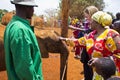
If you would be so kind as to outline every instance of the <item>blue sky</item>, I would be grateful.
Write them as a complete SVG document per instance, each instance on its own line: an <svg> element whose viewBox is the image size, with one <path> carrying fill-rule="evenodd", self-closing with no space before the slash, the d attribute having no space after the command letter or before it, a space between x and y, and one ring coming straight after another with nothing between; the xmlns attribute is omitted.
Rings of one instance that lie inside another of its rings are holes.
<svg viewBox="0 0 120 80"><path fill-rule="evenodd" d="M59 1L61 0L36 0L36 4L37 3L39 7L35 8L35 14L40 15L44 14L44 11L48 9L57 9L59 5ZM113 13L114 15L118 12L120 11L119 5L120 7L120 1L118 0L104 0L106 4L106 6L104 10L104 11L108 11ZM13 4L10 3L10 0L1 0L0 3L0 9L6 9L10 11L14 10L15 9Z"/></svg>

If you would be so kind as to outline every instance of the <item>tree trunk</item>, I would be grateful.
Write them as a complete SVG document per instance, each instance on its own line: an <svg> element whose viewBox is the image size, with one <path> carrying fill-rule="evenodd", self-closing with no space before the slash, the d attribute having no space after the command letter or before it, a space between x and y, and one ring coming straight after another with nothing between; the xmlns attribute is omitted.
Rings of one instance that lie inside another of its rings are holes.
<svg viewBox="0 0 120 80"><path fill-rule="evenodd" d="M69 1L71 0L62 0L62 23L61 36L64 37L68 37L68 22L69 8Z"/></svg>
<svg viewBox="0 0 120 80"><path fill-rule="evenodd" d="M64 37L68 37L68 22L69 8L69 1L71 0L62 0L62 24L61 28L62 26L61 31L61 36ZM60 80L67 80L67 60L69 51L67 54L67 52L63 54L61 52L60 59L60 65L61 63L60 68ZM63 50L62 52L64 52ZM67 55L67 56L66 57L66 55Z"/></svg>

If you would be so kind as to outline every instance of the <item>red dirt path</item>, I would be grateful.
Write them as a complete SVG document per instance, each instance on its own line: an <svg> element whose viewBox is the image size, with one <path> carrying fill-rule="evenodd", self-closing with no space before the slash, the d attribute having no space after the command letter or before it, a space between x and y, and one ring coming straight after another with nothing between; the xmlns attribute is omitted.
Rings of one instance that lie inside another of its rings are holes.
<svg viewBox="0 0 120 80"><path fill-rule="evenodd" d="M60 73L59 67L60 69L60 62L59 64L60 60L60 55L58 54L50 54L49 53L50 57L45 59L46 58L42 59L43 63L43 72L44 80L59 80L60 79L59 76L60 78L60 74L59 71ZM83 77L83 75L79 74L83 71L82 66L82 65L79 60L75 59L74 57L74 53L70 53L68 60L68 69L67 80L81 80ZM6 71L2 71L4 72L0 72L0 80L7 80L7 78Z"/></svg>

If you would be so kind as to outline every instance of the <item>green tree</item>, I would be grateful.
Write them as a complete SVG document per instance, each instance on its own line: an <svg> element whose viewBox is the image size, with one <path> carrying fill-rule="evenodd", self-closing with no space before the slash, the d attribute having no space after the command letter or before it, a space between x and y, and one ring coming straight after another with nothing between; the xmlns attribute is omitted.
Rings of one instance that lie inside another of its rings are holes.
<svg viewBox="0 0 120 80"><path fill-rule="evenodd" d="M3 15L3 12L0 8L0 21L1 23L1 19Z"/></svg>
<svg viewBox="0 0 120 80"><path fill-rule="evenodd" d="M89 5L87 1L85 0L75 0L77 1L72 1L74 2L70 4L70 6L69 15L72 16L70 17L75 16L79 18L83 18L83 10Z"/></svg>
<svg viewBox="0 0 120 80"><path fill-rule="evenodd" d="M83 10L88 6L92 5L96 6L99 10L103 10L105 6L105 4L103 0L70 0L69 9L69 15L71 16L75 16L82 19L83 17ZM61 2L60 4L60 10L61 8Z"/></svg>
<svg viewBox="0 0 120 80"><path fill-rule="evenodd" d="M0 9L0 23L1 21L2 17L5 13L9 12L5 9L2 9L4 10Z"/></svg>

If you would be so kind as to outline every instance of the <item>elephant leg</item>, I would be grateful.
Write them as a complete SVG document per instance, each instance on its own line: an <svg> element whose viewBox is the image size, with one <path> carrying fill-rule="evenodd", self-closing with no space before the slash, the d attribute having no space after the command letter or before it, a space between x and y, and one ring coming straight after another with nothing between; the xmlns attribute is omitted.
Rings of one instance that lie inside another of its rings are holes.
<svg viewBox="0 0 120 80"><path fill-rule="evenodd" d="M69 52L67 48L68 47L64 45L62 46L61 44L61 48L60 59L60 80L67 80L67 67L68 63L66 62L68 62L68 58Z"/></svg>
<svg viewBox="0 0 120 80"><path fill-rule="evenodd" d="M5 60L5 56L4 49L3 41L0 41L0 71L2 71L6 70Z"/></svg>

